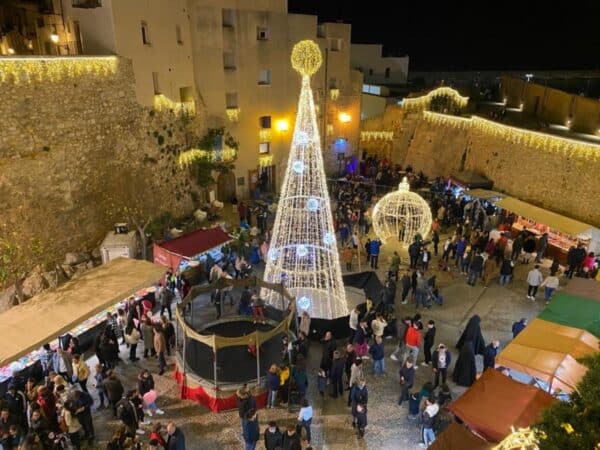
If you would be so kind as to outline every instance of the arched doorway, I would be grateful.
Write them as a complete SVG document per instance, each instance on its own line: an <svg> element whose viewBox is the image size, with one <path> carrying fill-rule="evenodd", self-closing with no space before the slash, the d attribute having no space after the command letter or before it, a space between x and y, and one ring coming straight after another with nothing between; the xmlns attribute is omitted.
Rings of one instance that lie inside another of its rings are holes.
<svg viewBox="0 0 600 450"><path fill-rule="evenodd" d="M230 202L234 195L236 191L235 186L235 175L232 170L220 173L217 180L217 196L219 201L224 202Z"/></svg>

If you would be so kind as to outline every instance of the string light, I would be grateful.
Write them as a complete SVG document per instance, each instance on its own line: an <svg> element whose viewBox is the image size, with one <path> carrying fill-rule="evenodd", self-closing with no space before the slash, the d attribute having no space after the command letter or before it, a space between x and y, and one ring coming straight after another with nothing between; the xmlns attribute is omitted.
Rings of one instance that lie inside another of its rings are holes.
<svg viewBox="0 0 600 450"><path fill-rule="evenodd" d="M170 99L162 94L158 94L154 96L154 109L158 111L172 111L177 114L195 115L195 102L191 101L187 102L176 102Z"/></svg>
<svg viewBox="0 0 600 450"><path fill-rule="evenodd" d="M374 141L378 140L389 141L393 141L393 137L394 133L393 131L360 131L360 141Z"/></svg>
<svg viewBox="0 0 600 450"><path fill-rule="evenodd" d="M422 96L413 98L404 98L402 102L403 108L411 110L424 110L429 109L432 99L439 96L443 96L448 97L462 108L466 107L470 97L464 97L459 94L458 91L448 87L439 87Z"/></svg>
<svg viewBox="0 0 600 450"><path fill-rule="evenodd" d="M332 135L334 131L333 125L332 124L328 124L327 127L326 131L327 135Z"/></svg>
<svg viewBox="0 0 600 450"><path fill-rule="evenodd" d="M269 129L260 129L259 132L259 136L260 142L270 142L271 140L271 130Z"/></svg>
<svg viewBox="0 0 600 450"><path fill-rule="evenodd" d="M373 228L376 235L384 242L388 241L390 238L397 239L404 244L408 245L412 243L416 235L419 234L424 237L429 233L432 222L432 216L431 211L426 201L419 195L409 190L409 184L405 176L396 191L387 194L378 201L374 207L372 216L373 222Z"/></svg>
<svg viewBox="0 0 600 450"><path fill-rule="evenodd" d="M227 108L226 111L226 115L229 121L233 123L235 123L239 121L240 112L240 108Z"/></svg>
<svg viewBox="0 0 600 450"><path fill-rule="evenodd" d="M288 162L277 210L264 278L268 282L278 283L284 280L284 285L298 300L299 308L308 311L312 317L330 319L346 316L348 311L342 279L337 245L333 228L333 222L327 187L313 95L310 85L310 75L315 73L321 63L321 55L317 44L311 41L302 41L295 46L292 52L292 65L302 76L302 84ZM281 296L265 290L262 295L270 305L281 307Z"/></svg>
<svg viewBox="0 0 600 450"><path fill-rule="evenodd" d="M586 160L600 161L600 145L578 141L571 139L505 125L475 116L464 118L425 111L422 116L426 122L439 125L450 126L461 129L474 131L512 143L537 149L560 154L570 157L574 157Z"/></svg>
<svg viewBox="0 0 600 450"><path fill-rule="evenodd" d="M263 155L259 157L259 167L262 168L268 167L273 165L273 156L271 155Z"/></svg>
<svg viewBox="0 0 600 450"><path fill-rule="evenodd" d="M545 434L541 432L537 432L530 428L520 428L516 430L511 425L511 433L506 437L496 446L494 446L492 450L539 450L539 440L545 438Z"/></svg>
<svg viewBox="0 0 600 450"><path fill-rule="evenodd" d="M336 101L339 97L340 92L339 89L335 88L331 88L333 89L330 89L330 97L332 101Z"/></svg>
<svg viewBox="0 0 600 450"><path fill-rule="evenodd" d="M97 57L83 57L79 56L67 57L35 57L0 57L0 82L4 83L11 82L15 84L39 82L58 82L68 78L74 78L86 75L102 76L113 75L117 70L119 62L117 57L113 56Z"/></svg>
<svg viewBox="0 0 600 450"><path fill-rule="evenodd" d="M237 151L232 148L226 147L221 150L212 150L190 149L181 153L178 158L178 162L181 167L188 167L198 160L204 160L214 162L223 162L236 160L237 155Z"/></svg>

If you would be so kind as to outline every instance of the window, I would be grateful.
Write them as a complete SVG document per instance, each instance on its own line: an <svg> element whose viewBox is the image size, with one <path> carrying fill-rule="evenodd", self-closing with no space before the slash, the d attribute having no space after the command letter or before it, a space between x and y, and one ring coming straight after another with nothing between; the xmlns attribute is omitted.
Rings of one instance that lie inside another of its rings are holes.
<svg viewBox="0 0 600 450"><path fill-rule="evenodd" d="M270 129L271 127L271 116L261 116L259 119L259 124L262 129Z"/></svg>
<svg viewBox="0 0 600 450"><path fill-rule="evenodd" d="M257 27L257 40L269 40L269 29L266 27L259 27L261 26Z"/></svg>
<svg viewBox="0 0 600 450"><path fill-rule="evenodd" d="M329 81L329 89L336 89L338 88L337 83L337 79L335 78L330 78Z"/></svg>
<svg viewBox="0 0 600 450"><path fill-rule="evenodd" d="M72 0L72 6L76 8L94 8L101 7L101 0Z"/></svg>
<svg viewBox="0 0 600 450"><path fill-rule="evenodd" d="M45 25L43 16L36 19L37 25L38 28L43 28Z"/></svg>
<svg viewBox="0 0 600 450"><path fill-rule="evenodd" d="M236 93L226 93L226 108L229 109L237 108L238 106L238 94Z"/></svg>
<svg viewBox="0 0 600 450"><path fill-rule="evenodd" d="M157 72L152 72L153 85L154 89L154 94L156 95L161 93L159 83L159 76Z"/></svg>
<svg viewBox="0 0 600 450"><path fill-rule="evenodd" d="M259 154L268 154L270 151L270 143L268 142L261 142L263 143L259 143Z"/></svg>
<svg viewBox="0 0 600 450"><path fill-rule="evenodd" d="M177 44L182 45L183 45L182 34L180 25L176 25L176 36Z"/></svg>
<svg viewBox="0 0 600 450"><path fill-rule="evenodd" d="M223 55L223 65L225 70L235 70L236 68L235 54L232 52L224 52Z"/></svg>
<svg viewBox="0 0 600 450"><path fill-rule="evenodd" d="M259 72L258 81L258 85L270 85L271 83L271 70L269 69L264 69Z"/></svg>
<svg viewBox="0 0 600 450"><path fill-rule="evenodd" d="M373 69L371 68L369 68L369 76L372 76L373 74Z"/></svg>
<svg viewBox="0 0 600 450"><path fill-rule="evenodd" d="M385 78L390 78L390 68L388 67L386 67L385 72Z"/></svg>
<svg viewBox="0 0 600 450"><path fill-rule="evenodd" d="M222 26L225 27L234 27L234 21L235 19L234 10L228 9L223 9L222 12Z"/></svg>
<svg viewBox="0 0 600 450"><path fill-rule="evenodd" d="M141 29L143 44L146 45L150 45L150 41L147 22L143 21L141 23Z"/></svg>
<svg viewBox="0 0 600 450"><path fill-rule="evenodd" d="M330 44L330 49L331 51L338 52L342 50L342 39L331 39Z"/></svg>
<svg viewBox="0 0 600 450"><path fill-rule="evenodd" d="M321 38L325 38L326 36L326 28L324 24L319 24L317 28L317 37Z"/></svg>

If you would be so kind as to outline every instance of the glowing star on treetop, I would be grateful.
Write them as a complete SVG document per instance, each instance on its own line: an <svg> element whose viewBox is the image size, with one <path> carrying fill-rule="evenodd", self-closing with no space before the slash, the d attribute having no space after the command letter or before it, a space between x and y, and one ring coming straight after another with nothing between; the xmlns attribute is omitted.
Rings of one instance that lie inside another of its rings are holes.
<svg viewBox="0 0 600 450"><path fill-rule="evenodd" d="M293 49L291 59L292 67L302 75L301 89L289 158L283 182L270 244L270 249L264 276L265 281L273 283L283 282L286 289L294 295L299 309L307 311L313 318L332 319L345 316L349 313L342 281L338 250L333 227L333 222L327 187L313 95L310 85L310 76L316 73L322 62L319 46L314 41L300 41ZM262 294L268 304L281 308L281 296L266 289Z"/></svg>

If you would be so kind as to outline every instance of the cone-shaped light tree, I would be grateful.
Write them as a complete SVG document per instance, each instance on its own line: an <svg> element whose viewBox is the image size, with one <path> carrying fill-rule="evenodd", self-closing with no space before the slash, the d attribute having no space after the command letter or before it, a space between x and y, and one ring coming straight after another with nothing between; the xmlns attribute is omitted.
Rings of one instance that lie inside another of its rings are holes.
<svg viewBox="0 0 600 450"><path fill-rule="evenodd" d="M331 319L347 315L348 310L342 278L323 161L312 90L310 86L310 78L320 67L322 60L318 45L309 39L296 44L292 51L291 62L294 69L303 76L297 114L288 162L276 215L264 278L267 282L282 283L296 298L299 311L306 310L314 318ZM271 291L263 293L267 303L280 307L280 297Z"/></svg>

